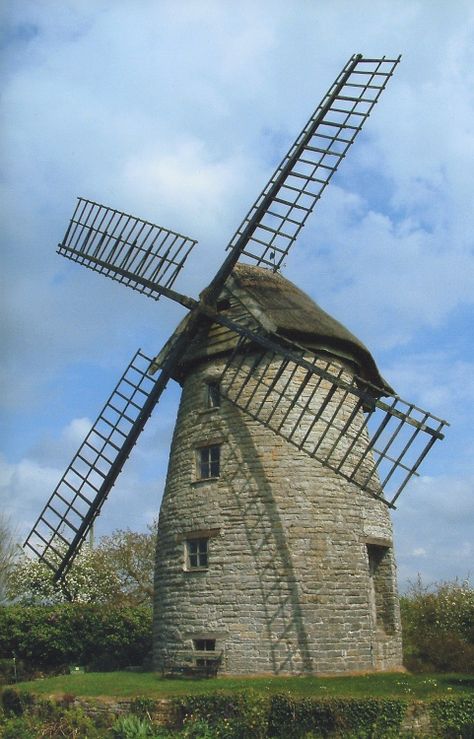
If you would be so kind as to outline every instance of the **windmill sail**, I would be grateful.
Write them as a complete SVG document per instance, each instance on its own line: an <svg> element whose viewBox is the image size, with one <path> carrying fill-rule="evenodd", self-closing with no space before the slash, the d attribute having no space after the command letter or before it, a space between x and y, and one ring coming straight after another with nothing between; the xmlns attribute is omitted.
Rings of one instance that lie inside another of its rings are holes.
<svg viewBox="0 0 474 739"><path fill-rule="evenodd" d="M286 156L278 167L260 196L252 207L234 236L228 248L239 250L241 254L253 258L258 265L279 268L317 202L378 100L400 59L365 59L359 54L350 59L329 90Z"/></svg>
<svg viewBox="0 0 474 739"><path fill-rule="evenodd" d="M101 273L155 299L159 298L163 291L171 287L183 266L188 255L197 242L190 238L125 213L79 197L78 202L63 240L58 247L59 254Z"/></svg>
<svg viewBox="0 0 474 739"><path fill-rule="evenodd" d="M151 360L138 350L131 361L41 513L25 543L54 573L57 580L66 573L86 536L152 411L158 401L166 383L161 374L155 382L147 373Z"/></svg>
<svg viewBox="0 0 474 739"><path fill-rule="evenodd" d="M308 352L295 345L288 347L261 336L249 340L243 336L228 361L221 379L221 393L248 414L327 467L392 506L431 448L436 440L444 438L443 430L447 423L394 395L387 403L378 396L386 394L366 381L349 373L338 364L313 356L308 359ZM353 409L348 414L348 404Z"/></svg>
<svg viewBox="0 0 474 739"><path fill-rule="evenodd" d="M212 296L217 292L241 255L251 258L258 265L279 269L306 221L381 95L400 60L382 57L377 59L363 58L361 54L351 57L331 87L299 136L248 213L227 247L231 252L208 289Z"/></svg>

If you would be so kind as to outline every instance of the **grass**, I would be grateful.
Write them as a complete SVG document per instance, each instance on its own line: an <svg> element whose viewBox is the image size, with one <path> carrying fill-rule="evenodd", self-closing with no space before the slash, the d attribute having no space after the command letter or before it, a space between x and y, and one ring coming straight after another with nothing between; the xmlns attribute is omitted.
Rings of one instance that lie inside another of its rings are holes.
<svg viewBox="0 0 474 739"><path fill-rule="evenodd" d="M218 690L231 692L251 689L265 694L288 692L295 696L394 697L422 699L474 693L474 676L455 674L418 675L399 673L390 673L321 678L313 677L272 677L238 678L226 677L211 679L167 679L153 673L109 672L65 675L41 679L16 684L17 689L44 695L67 693L85 697L123 697L144 696L156 698L184 695L208 694Z"/></svg>

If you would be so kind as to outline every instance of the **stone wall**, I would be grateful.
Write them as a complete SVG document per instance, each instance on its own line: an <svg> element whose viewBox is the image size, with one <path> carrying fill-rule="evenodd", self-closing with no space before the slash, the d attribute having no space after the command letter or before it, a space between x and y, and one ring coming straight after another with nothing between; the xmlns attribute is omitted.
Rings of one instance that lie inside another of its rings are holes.
<svg viewBox="0 0 474 739"><path fill-rule="evenodd" d="M165 659L190 659L198 639L214 640L216 654L221 654L220 672L224 674L330 674L364 670L387 670L401 667L401 637L391 525L387 507L297 448L223 398L219 408L206 407L206 383L221 376L224 361L214 358L194 368L186 377L171 450L167 482L160 515L155 586L155 618L154 622L155 668L159 670ZM197 467L198 450L205 445L220 445L221 471L217 479L200 480ZM186 540L192 537L208 538L209 566L199 569L187 569L185 553ZM333 442L329 431L325 443ZM348 400L347 416L353 411Z"/></svg>

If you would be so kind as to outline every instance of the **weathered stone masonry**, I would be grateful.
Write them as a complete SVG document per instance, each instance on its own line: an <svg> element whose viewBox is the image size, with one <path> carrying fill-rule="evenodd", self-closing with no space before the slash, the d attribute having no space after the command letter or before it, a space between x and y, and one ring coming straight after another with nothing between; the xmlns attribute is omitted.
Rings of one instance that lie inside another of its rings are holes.
<svg viewBox="0 0 474 739"><path fill-rule="evenodd" d="M183 391L171 451L166 488L160 514L155 587L155 664L158 670L165 657L189 657L204 640L217 654L223 653L219 673L240 674L263 673L339 673L348 671L393 669L401 666L401 638L390 518L386 506L349 483L222 398L219 407L207 408L207 384L221 377L225 356L209 354L189 363L182 374ZM220 445L220 476L214 479L199 480L199 448ZM207 540L208 560L204 568L190 569L186 560L186 542L192 538ZM338 359L349 373L353 371L349 362Z"/></svg>

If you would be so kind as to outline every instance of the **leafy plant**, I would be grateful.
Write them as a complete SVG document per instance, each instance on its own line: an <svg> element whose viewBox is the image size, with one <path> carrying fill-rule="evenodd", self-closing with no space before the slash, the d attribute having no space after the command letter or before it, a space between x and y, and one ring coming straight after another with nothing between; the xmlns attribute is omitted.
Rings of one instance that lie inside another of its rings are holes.
<svg viewBox="0 0 474 739"><path fill-rule="evenodd" d="M128 715L119 718L114 724L111 729L113 736L117 739L140 739L143 737L150 737L155 736L152 725L150 721L139 717L135 715Z"/></svg>
<svg viewBox="0 0 474 739"><path fill-rule="evenodd" d="M430 713L434 724L441 736L458 737L465 739L473 739L474 735L474 696L465 696L467 697L448 699L441 699L433 701L430 705Z"/></svg>
<svg viewBox="0 0 474 739"><path fill-rule="evenodd" d="M153 699L146 696L138 696L132 700L130 704L130 709L131 713L137 716L142 718L146 718L150 719L156 707L156 701Z"/></svg>
<svg viewBox="0 0 474 739"><path fill-rule="evenodd" d="M21 692L13 688L7 688L2 691L1 696L2 708L7 716L21 716L34 702L34 698L32 694L27 692Z"/></svg>
<svg viewBox="0 0 474 739"><path fill-rule="evenodd" d="M474 590L467 581L440 582L426 587L419 578L411 587L407 594L401 598L401 608L404 642L404 661L408 669L415 671L474 672Z"/></svg>
<svg viewBox="0 0 474 739"><path fill-rule="evenodd" d="M110 607L106 609L92 604L64 604L55 606L8 606L0 609L0 657L9 656L14 651L25 663L36 668L52 670L71 664L85 664L91 668L105 670L140 664L151 651L151 610L147 607Z"/></svg>

